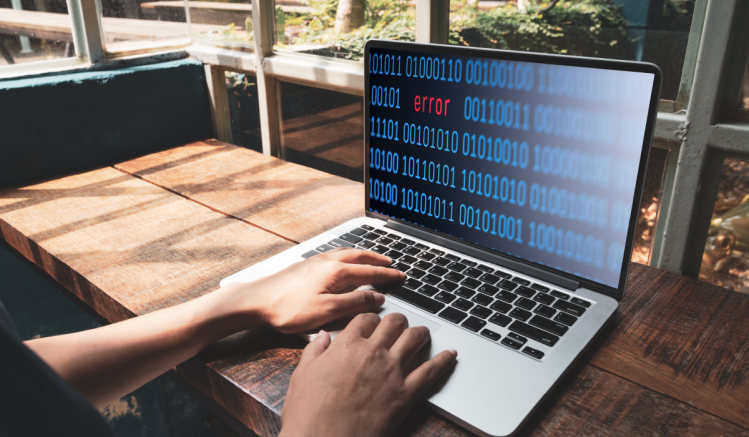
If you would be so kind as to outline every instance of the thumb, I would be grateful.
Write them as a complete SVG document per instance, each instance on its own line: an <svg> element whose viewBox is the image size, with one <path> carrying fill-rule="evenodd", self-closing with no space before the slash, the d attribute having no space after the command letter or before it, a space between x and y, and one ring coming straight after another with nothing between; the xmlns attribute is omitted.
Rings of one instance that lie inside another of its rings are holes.
<svg viewBox="0 0 749 437"><path fill-rule="evenodd" d="M326 331L322 330L317 335L315 339L306 346L296 370L298 371L303 369L323 353L328 348L331 343L331 337Z"/></svg>
<svg viewBox="0 0 749 437"><path fill-rule="evenodd" d="M335 319L351 315L355 315L361 313L373 311L383 305L385 301L385 297L381 294L373 290L355 290L347 293L328 295L328 299L332 300L332 305Z"/></svg>

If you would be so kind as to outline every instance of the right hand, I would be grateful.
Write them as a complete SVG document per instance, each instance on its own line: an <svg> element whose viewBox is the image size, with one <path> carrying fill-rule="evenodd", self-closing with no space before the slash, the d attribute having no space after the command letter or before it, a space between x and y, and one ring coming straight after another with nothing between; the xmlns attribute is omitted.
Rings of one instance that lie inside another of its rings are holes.
<svg viewBox="0 0 749 437"><path fill-rule="evenodd" d="M414 404L429 388L456 364L457 351L444 351L409 373L409 365L416 354L430 339L429 329L422 327L408 328L407 317L397 313L387 315L381 320L376 314L360 314L331 342L330 336L323 331L306 347L296 370L292 376L282 412L282 437L301 436L347 436L378 437L392 434Z"/></svg>

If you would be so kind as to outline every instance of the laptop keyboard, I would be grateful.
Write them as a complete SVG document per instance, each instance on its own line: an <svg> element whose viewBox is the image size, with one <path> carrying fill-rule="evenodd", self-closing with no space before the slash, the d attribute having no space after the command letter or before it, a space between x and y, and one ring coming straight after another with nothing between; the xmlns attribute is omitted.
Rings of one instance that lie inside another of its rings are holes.
<svg viewBox="0 0 749 437"><path fill-rule="evenodd" d="M520 277L516 277L493 266L478 263L382 230L363 225L302 255L306 258L340 247L355 247L386 255L393 260L392 267L406 273L407 279L401 284L378 284L376 288L485 338L539 360L545 356L544 352L533 347L535 342L549 348L554 347L591 305L591 302ZM498 331L509 331L503 336Z"/></svg>

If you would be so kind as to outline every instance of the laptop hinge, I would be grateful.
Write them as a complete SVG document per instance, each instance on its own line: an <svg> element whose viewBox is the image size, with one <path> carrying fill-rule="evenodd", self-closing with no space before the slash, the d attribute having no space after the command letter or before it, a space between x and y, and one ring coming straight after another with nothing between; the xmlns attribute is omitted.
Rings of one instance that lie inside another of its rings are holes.
<svg viewBox="0 0 749 437"><path fill-rule="evenodd" d="M394 221L388 220L385 226L394 230L408 234L420 239L433 243L481 260L494 264L499 265L571 291L577 290L581 286L579 282L518 261L495 254L487 252L481 249L468 244L445 238L427 231Z"/></svg>

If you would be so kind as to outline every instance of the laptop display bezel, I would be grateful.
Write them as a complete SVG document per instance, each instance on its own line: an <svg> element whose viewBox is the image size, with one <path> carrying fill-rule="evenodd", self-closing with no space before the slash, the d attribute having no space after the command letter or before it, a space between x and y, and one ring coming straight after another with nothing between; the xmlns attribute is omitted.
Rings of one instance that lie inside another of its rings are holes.
<svg viewBox="0 0 749 437"><path fill-rule="evenodd" d="M648 63L535 53L480 48L371 39L366 43L364 55L364 128L365 209L366 216L384 220L390 220L448 239L473 246L488 253L545 270L553 274L579 282L581 287L610 296L618 300L622 298L627 279L645 176L656 120L662 76L658 65ZM585 278L488 248L476 243L416 225L408 221L370 211L370 203L368 194L370 190L369 177L369 150L370 146L369 125L369 96L370 92L369 53L372 48L397 50L451 56L472 56L493 59L625 71L654 74L653 86L634 194L618 287L614 288Z"/></svg>

